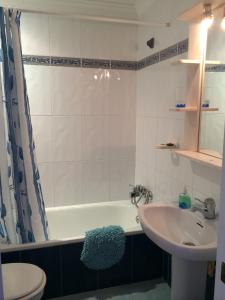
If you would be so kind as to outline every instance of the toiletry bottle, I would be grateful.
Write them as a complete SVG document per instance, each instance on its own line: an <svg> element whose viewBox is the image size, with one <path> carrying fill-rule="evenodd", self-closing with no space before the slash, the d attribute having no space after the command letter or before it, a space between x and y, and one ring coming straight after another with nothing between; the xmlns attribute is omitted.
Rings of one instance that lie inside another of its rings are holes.
<svg viewBox="0 0 225 300"><path fill-rule="evenodd" d="M187 192L187 188L185 186L184 188L184 192L179 195L179 207L184 209L192 207L191 206L191 198L188 194Z"/></svg>

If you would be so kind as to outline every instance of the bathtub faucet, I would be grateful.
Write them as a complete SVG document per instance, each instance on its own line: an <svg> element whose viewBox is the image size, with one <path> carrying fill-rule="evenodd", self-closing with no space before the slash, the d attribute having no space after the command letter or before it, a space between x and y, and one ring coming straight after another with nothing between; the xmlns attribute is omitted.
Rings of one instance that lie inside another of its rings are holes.
<svg viewBox="0 0 225 300"><path fill-rule="evenodd" d="M153 198L153 194L151 190L147 189L145 186L139 185L134 185L136 186L130 185L132 187L132 191L130 193L131 203L135 205L138 209L139 203L140 202L142 198L143 200L142 204L147 204L151 202Z"/></svg>

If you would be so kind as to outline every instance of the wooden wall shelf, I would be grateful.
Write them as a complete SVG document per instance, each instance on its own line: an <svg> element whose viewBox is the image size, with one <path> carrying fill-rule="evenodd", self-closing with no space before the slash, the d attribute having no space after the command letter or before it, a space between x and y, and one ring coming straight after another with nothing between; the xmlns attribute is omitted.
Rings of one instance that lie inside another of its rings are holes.
<svg viewBox="0 0 225 300"><path fill-rule="evenodd" d="M187 85L186 98L181 99L181 101L185 100L186 107L172 107L168 109L172 112L183 112L187 113L184 119L185 126L183 148L186 149L197 149L199 137L200 116L201 112L219 111L219 108L215 107L201 107L202 103L201 101L202 89L202 81L204 74L204 67L206 66L223 65L225 62L217 60L210 60L204 61L204 52L206 48L206 37L203 38L202 31L201 22L191 22L189 26L189 33L188 54L186 58L184 57L171 63L174 65L182 65L186 66ZM172 150L174 154L182 156L192 161L195 161L201 164L220 169L222 168L222 159L199 152L177 149ZM200 7L200 12L199 17L202 13L202 3ZM180 103L176 101L177 102L173 104ZM184 17L187 18L186 14Z"/></svg>
<svg viewBox="0 0 225 300"><path fill-rule="evenodd" d="M197 107L192 106L194 107L189 106L191 107L178 108L174 107L175 108L171 108L168 110L175 112L196 112L197 111Z"/></svg>
<svg viewBox="0 0 225 300"><path fill-rule="evenodd" d="M209 165L218 168L222 169L222 159L211 156L198 152L186 150L175 150L175 152L176 154L190 159L191 160L196 161L202 164Z"/></svg>
<svg viewBox="0 0 225 300"><path fill-rule="evenodd" d="M209 108L205 107L203 107L202 106L201 111L219 111L219 109L218 108L214 108L208 107Z"/></svg>
<svg viewBox="0 0 225 300"><path fill-rule="evenodd" d="M174 65L185 64L198 65L200 64L200 60L184 59L180 59L174 62L171 63Z"/></svg>
<svg viewBox="0 0 225 300"><path fill-rule="evenodd" d="M172 63L174 65L184 64L191 65L198 65L200 64L200 60L188 59L180 59ZM225 64L225 62L221 61L213 60L209 60L204 63L207 65L221 65Z"/></svg>

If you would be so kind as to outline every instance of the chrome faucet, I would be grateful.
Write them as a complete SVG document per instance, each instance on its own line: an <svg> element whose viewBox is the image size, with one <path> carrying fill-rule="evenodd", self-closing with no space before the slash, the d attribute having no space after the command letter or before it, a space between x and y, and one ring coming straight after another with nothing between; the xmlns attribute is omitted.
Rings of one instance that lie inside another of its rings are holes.
<svg viewBox="0 0 225 300"><path fill-rule="evenodd" d="M195 198L195 200L196 200L203 204L203 208L197 206L193 206L192 209L192 211L199 211L203 214L204 218L209 219L214 219L216 218L215 207L216 207L215 200L212 198L207 198L203 201L198 198Z"/></svg>

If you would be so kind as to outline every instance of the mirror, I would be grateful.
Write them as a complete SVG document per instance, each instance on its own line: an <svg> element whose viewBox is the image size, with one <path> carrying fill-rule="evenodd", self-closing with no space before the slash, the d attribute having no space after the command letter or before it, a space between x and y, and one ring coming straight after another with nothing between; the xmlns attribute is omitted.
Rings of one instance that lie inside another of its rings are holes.
<svg viewBox="0 0 225 300"><path fill-rule="evenodd" d="M221 27L221 20L217 19L208 30L208 34L206 52L206 56L204 70L204 82L202 92L200 122L199 145L199 152L207 154L215 157L222 158L225 117L225 32Z"/></svg>

